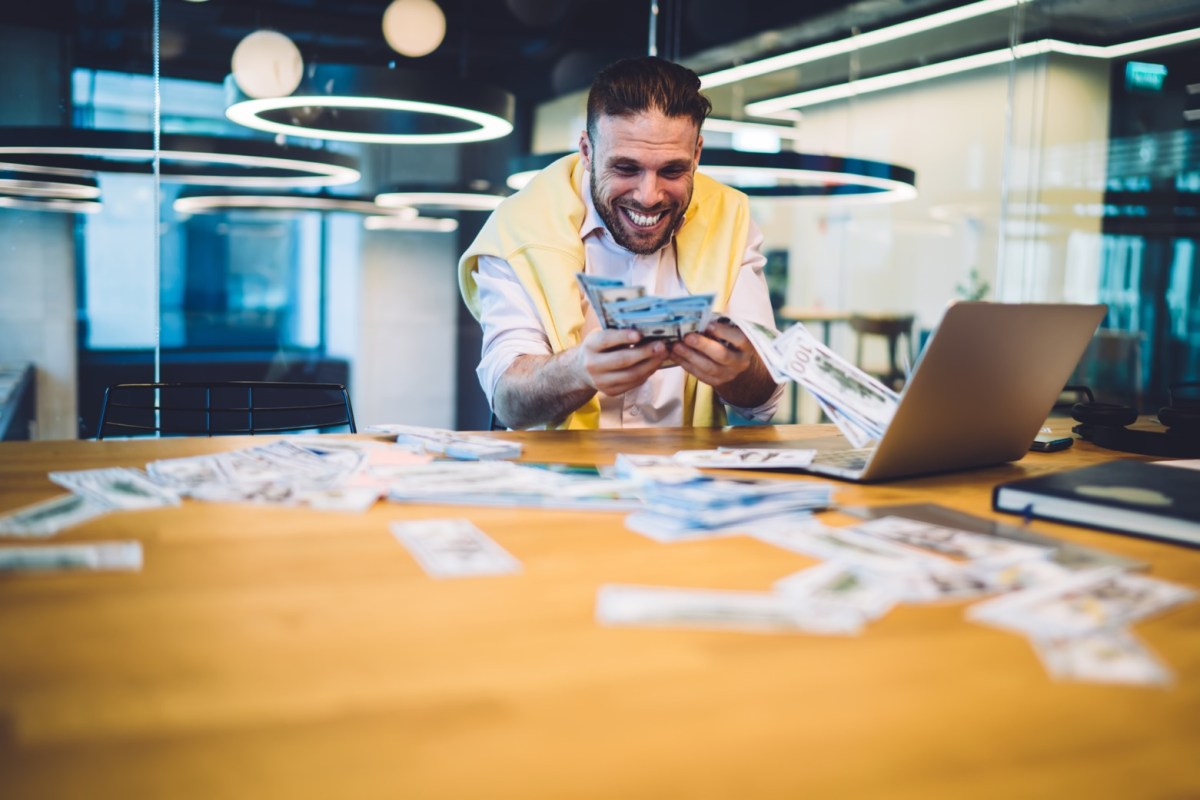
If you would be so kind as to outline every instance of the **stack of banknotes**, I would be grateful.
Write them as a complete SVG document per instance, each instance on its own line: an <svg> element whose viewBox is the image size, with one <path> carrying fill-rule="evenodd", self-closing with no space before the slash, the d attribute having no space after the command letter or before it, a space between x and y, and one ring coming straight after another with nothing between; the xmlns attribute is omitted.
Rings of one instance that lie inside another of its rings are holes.
<svg viewBox="0 0 1200 800"><path fill-rule="evenodd" d="M781 334L768 327L750 321L733 319L734 323L744 332L777 383L793 380L812 394L828 417L855 447L866 447L881 437L894 415L899 398L896 392L837 354L815 337L801 323L796 323Z"/></svg>
<svg viewBox="0 0 1200 800"><path fill-rule="evenodd" d="M792 520L810 517L813 510L827 508L831 502L833 486L825 482L768 480L746 481L703 476L685 480L650 480L643 483L640 494L644 507L626 518L626 527L659 541L674 541L746 530L747 524L782 516Z"/></svg>
<svg viewBox="0 0 1200 800"><path fill-rule="evenodd" d="M463 460L485 460L518 458L522 450L520 442L498 440L494 438L444 429L398 424L379 424L366 427L365 432L395 436L397 443L416 446L428 453Z"/></svg>
<svg viewBox="0 0 1200 800"><path fill-rule="evenodd" d="M602 327L606 329L634 329L642 334L643 339L658 339L677 340L689 333L704 331L712 314L713 294L691 295L669 298L644 294L642 287L629 285L618 279L603 278L577 273L576 276Z"/></svg>

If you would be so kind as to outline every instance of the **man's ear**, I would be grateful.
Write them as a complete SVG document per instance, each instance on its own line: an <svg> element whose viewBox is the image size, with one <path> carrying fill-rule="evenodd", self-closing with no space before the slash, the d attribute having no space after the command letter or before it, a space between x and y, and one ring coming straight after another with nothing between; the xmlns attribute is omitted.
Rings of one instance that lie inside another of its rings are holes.
<svg viewBox="0 0 1200 800"><path fill-rule="evenodd" d="M585 129L580 135L579 144L579 151L584 168L588 171L592 173L592 152L590 140Z"/></svg>
<svg viewBox="0 0 1200 800"><path fill-rule="evenodd" d="M703 135L698 135L696 147L693 162L693 171L695 171L698 166L703 146Z"/></svg>

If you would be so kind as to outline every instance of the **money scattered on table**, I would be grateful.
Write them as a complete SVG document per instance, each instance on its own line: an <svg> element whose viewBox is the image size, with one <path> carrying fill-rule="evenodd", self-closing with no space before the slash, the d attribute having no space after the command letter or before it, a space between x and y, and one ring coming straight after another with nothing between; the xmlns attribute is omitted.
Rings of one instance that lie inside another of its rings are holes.
<svg viewBox="0 0 1200 800"><path fill-rule="evenodd" d="M76 471L60 471L48 473L50 480L78 495L84 496L111 510L135 510L177 505L180 501L179 495L174 491L152 481L141 470L119 467Z"/></svg>
<svg viewBox="0 0 1200 800"><path fill-rule="evenodd" d="M44 537L53 535L64 529L84 522L109 512L110 508L82 495L66 494L9 512L0 517L0 535L28 537Z"/></svg>
<svg viewBox="0 0 1200 800"><path fill-rule="evenodd" d="M796 632L826 634L847 634L857 632L859 625L851 613L840 614L827 607L809 605L802 598L776 593L643 586L605 585L598 590L595 616L602 624L616 626L685 627L752 632Z"/></svg>
<svg viewBox="0 0 1200 800"><path fill-rule="evenodd" d="M841 607L864 623L880 618L893 608L902 598L887 581L872 580L850 566L839 561L828 561L781 579L774 584L774 591L788 596L812 599L836 608Z"/></svg>
<svg viewBox="0 0 1200 800"><path fill-rule="evenodd" d="M456 462L441 461L390 472L388 484L388 499L400 502L495 506L520 506L545 508L626 511L641 507L637 481L568 472L561 472L504 461Z"/></svg>
<svg viewBox="0 0 1200 800"><path fill-rule="evenodd" d="M613 466L613 474L618 477L630 479L642 483L658 482L667 483L682 483L702 478L703 474L698 469L680 464L672 456L651 454L632 454L618 453Z"/></svg>
<svg viewBox="0 0 1200 800"><path fill-rule="evenodd" d="M521 570L521 563L467 519L452 519L435 519L405 522L393 522L390 527L393 534L411 553L425 571L433 577L460 577L515 573Z"/></svg>
<svg viewBox="0 0 1200 800"><path fill-rule="evenodd" d="M143 562L141 543L136 541L26 546L0 548L0 572L44 572L74 570L97 571L122 570L140 570Z"/></svg>
<svg viewBox="0 0 1200 800"><path fill-rule="evenodd" d="M601 623L803 633L854 634L901 603L916 604L997 596L967 608L968 619L1027 635L1053 678L1156 686L1170 681L1170 672L1125 626L1197 597L1191 589L1111 567L1073 568L1076 559L1060 562L1053 542L996 536L927 521L885 515L848 527L831 527L801 509L728 522L743 493L752 499L754 482L708 480L661 486L648 482L644 491L649 508L668 510L664 524L650 510L629 515L626 526L660 541L678 541L718 535L746 534L777 547L824 561L778 580L767 593L656 587L605 586L597 597L597 617ZM723 498L706 511L705 495ZM770 504L774 499L770 481L762 488Z"/></svg>
<svg viewBox="0 0 1200 800"><path fill-rule="evenodd" d="M813 510L828 507L831 501L832 485L816 481L739 481L705 477L685 482L651 482L642 484L641 494L645 508L632 514L625 520L628 528L658 541L675 541L723 535L749 529L750 523L776 517L810 518Z"/></svg>
<svg viewBox="0 0 1200 800"><path fill-rule="evenodd" d="M308 507L320 510L362 512L374 504L386 489L374 472L395 463L422 464L430 461L432 457L388 444L341 439L296 437L266 444L207 456L158 460L147 465L147 473L154 481L183 495L207 502L239 502Z"/></svg>
<svg viewBox="0 0 1200 800"><path fill-rule="evenodd" d="M398 424L380 424L368 426L367 432L394 435L397 442L421 447L426 452L463 460L489 460L518 458L523 448L520 443L479 435L442 429Z"/></svg>
<svg viewBox="0 0 1200 800"><path fill-rule="evenodd" d="M1052 637L1031 639L1035 649L1050 675L1060 680L1142 685L1166 685L1172 682L1172 674L1153 653L1127 629L1106 629L1073 636Z"/></svg>
<svg viewBox="0 0 1200 800"><path fill-rule="evenodd" d="M794 324L781 334L761 324L734 318L733 322L743 331L776 381L795 381L811 393L827 415L855 448L863 448L880 438L894 415L899 398L896 392L840 356L816 338L800 323Z"/></svg>
<svg viewBox="0 0 1200 800"><path fill-rule="evenodd" d="M642 334L643 340L652 339L678 340L689 333L704 331L711 317L714 294L688 295L669 298L644 294L642 287L630 286L620 280L577 273L576 277L584 294L588 299L602 327L606 329L634 329Z"/></svg>
<svg viewBox="0 0 1200 800"><path fill-rule="evenodd" d="M1082 635L1105 629L1119 628L1195 598L1196 593L1190 589L1146 576L1125 573L1110 568L1072 574L1063 580L1001 596L968 609L969 619L1037 637Z"/></svg>
<svg viewBox="0 0 1200 800"><path fill-rule="evenodd" d="M800 468L809 466L816 454L815 450L805 449L736 448L720 448L707 450L684 450L675 453L671 459L678 463L697 468L742 469L775 469Z"/></svg>
<svg viewBox="0 0 1200 800"><path fill-rule="evenodd" d="M1022 543L939 525L934 525L901 517L885 517L857 524L854 529L860 532L904 544L958 560L994 564L1002 564L1047 558L1052 552L1052 548Z"/></svg>

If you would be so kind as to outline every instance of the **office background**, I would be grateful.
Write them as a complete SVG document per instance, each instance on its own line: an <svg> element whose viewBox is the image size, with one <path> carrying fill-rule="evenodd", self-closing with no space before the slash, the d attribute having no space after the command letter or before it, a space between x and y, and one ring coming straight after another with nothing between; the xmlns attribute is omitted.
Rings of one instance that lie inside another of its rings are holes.
<svg viewBox="0 0 1200 800"><path fill-rule="evenodd" d="M818 176L801 197L755 196L752 213L765 232L778 308L915 315L917 341L951 300L1106 302L1111 309L1079 376L1109 398L1157 410L1172 382L1200 379L1200 277L1196 275L1197 201L1200 191L1200 14L1190 2L807 3L792 9L773 2L562 2L442 0L445 33L428 55L405 56L389 46L381 27L389 3L322 0L107 2L73 0L6 9L0 18L0 162L20 161L8 148L30 127L70 129L84 148L89 130L200 134L235 151L247 140L353 162L362 176L355 182L283 193L369 202L391 188L502 192L517 160L574 148L583 120L583 94L594 71L616 58L656 50L704 74L720 122L705 131L706 149L756 154L765 163L786 152L866 160L913 170L916 194L828 192L855 175ZM470 429L488 424L474 375L479 333L457 296L456 261L486 212L424 207L420 216L453 221L455 230L413 230L395 210L188 209L180 199L235 190L237 181L181 182L104 154L92 145L99 210L32 210L10 167L0 167L0 365L34 367L35 414L23 433L48 439L90 436L103 385L118 379L313 378L348 382L360 423L397 422ZM282 33L296 45L307 72L328 67L411 74L431 85L492 85L513 94L512 133L487 141L453 144L375 143L263 132L228 120L230 61L239 43L261 29ZM852 331L832 325L834 348L853 355ZM726 73L769 58L779 67L755 76ZM878 365L883 347L874 342L863 358ZM753 188L759 176L733 173L733 180Z"/></svg>

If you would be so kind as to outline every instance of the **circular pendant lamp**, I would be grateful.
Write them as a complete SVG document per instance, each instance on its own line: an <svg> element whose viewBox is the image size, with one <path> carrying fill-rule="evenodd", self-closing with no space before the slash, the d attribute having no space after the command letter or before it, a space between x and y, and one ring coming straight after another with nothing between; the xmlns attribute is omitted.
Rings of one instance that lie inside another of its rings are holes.
<svg viewBox="0 0 1200 800"><path fill-rule="evenodd" d="M702 150L698 171L753 197L774 198L807 198L862 203L896 202L916 197L915 172L909 168L872 160L792 152L762 153L713 148ZM514 160L507 182L510 188L519 189L543 168L572 151L522 156Z"/></svg>
<svg viewBox="0 0 1200 800"><path fill-rule="evenodd" d="M491 212L508 196L506 192L493 189L488 185L473 185L466 186L396 186L375 196L375 203L390 209L409 207L425 212L476 211Z"/></svg>
<svg viewBox="0 0 1200 800"><path fill-rule="evenodd" d="M417 210L409 208L391 210L376 203L372 198L360 196L344 196L325 194L312 195L279 193L189 190L180 194L173 204L174 211L185 214L218 213L238 210L257 211L280 211L297 212L312 211L328 213L350 213L368 216L379 215L392 215L405 218L417 217Z"/></svg>
<svg viewBox="0 0 1200 800"><path fill-rule="evenodd" d="M71 200L96 200L100 195L99 184L94 174L62 174L38 169L6 165L0 167L0 196L9 196L21 198L49 198Z"/></svg>
<svg viewBox="0 0 1200 800"><path fill-rule="evenodd" d="M309 68L305 79L293 94L284 97L250 98L241 93L232 75L225 82L229 104L225 114L230 120L250 128L284 135L328 140L391 144L451 144L483 141L503 137L512 131L515 114L515 101L512 93L447 75L363 66L320 65Z"/></svg>
<svg viewBox="0 0 1200 800"><path fill-rule="evenodd" d="M158 155L163 181L194 184L270 188L316 187L352 183L361 178L353 157L307 147L281 145L272 141L193 134L161 134ZM61 175L84 176L95 172L152 173L155 154L153 135L149 132L78 128L0 127L0 168L47 168Z"/></svg>

